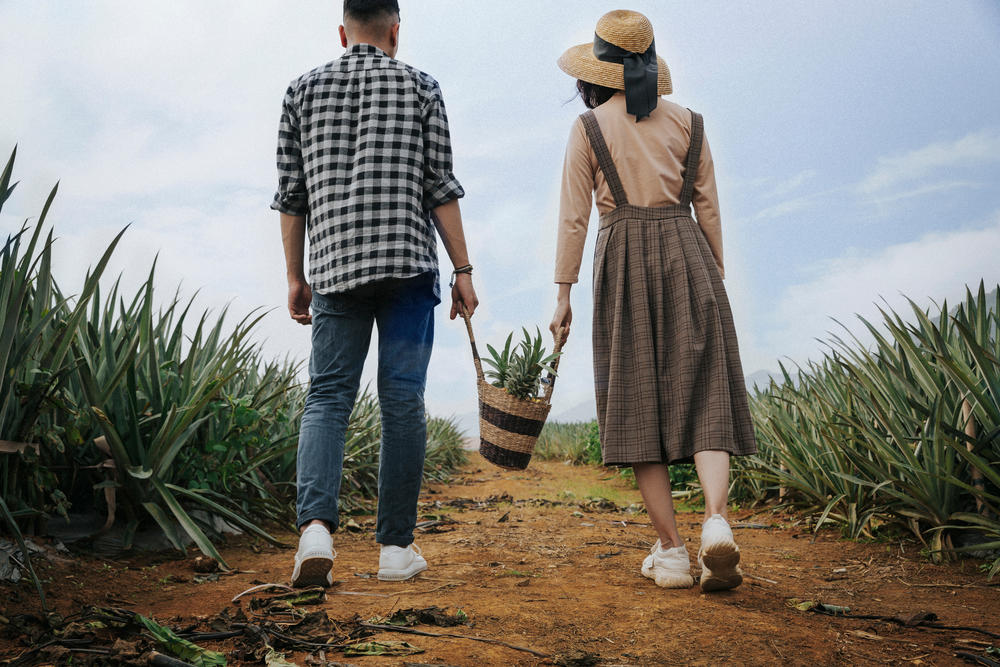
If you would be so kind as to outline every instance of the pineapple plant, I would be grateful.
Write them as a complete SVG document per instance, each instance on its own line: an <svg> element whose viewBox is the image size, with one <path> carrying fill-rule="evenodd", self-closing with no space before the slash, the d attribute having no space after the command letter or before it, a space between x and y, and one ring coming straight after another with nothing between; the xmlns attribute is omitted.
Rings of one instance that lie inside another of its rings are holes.
<svg viewBox="0 0 1000 667"><path fill-rule="evenodd" d="M551 365L561 353L546 354L541 333L536 326L536 334L533 338L527 329L523 329L523 339L512 350L513 332L508 336L502 352L498 352L493 346L487 345L490 356L483 360L493 368L485 372L494 386L504 389L517 399L538 401L542 373L548 371L555 377L556 373Z"/></svg>
<svg viewBox="0 0 1000 667"><path fill-rule="evenodd" d="M504 388L509 372L511 357L511 345L513 334L512 332L507 338L504 348L502 353L498 353L496 349L487 343L487 348L490 354L490 358L485 358L482 360L494 368L491 370L486 370L485 374L492 382L493 386Z"/></svg>

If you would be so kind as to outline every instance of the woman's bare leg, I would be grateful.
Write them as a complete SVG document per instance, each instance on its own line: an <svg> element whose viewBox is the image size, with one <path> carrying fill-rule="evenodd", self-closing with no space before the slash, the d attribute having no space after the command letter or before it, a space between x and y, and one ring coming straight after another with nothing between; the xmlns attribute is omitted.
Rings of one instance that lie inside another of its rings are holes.
<svg viewBox="0 0 1000 667"><path fill-rule="evenodd" d="M729 462L730 456L728 452L719 450L698 451L694 455L695 465L702 488L705 501L705 519L707 519L716 513L727 519L727 513L729 482Z"/></svg>
<svg viewBox="0 0 1000 667"><path fill-rule="evenodd" d="M740 585L742 581L742 573L739 567L740 553L727 520L727 508L729 477L729 453L724 451L715 450L698 452L693 456L705 499L705 521L703 525L698 559L702 567L700 585L704 592L728 590ZM712 515L720 515L722 519L712 519Z"/></svg>
<svg viewBox="0 0 1000 667"><path fill-rule="evenodd" d="M664 549L684 545L678 532L673 505L668 467L664 464L645 463L633 465L634 474L648 514Z"/></svg>

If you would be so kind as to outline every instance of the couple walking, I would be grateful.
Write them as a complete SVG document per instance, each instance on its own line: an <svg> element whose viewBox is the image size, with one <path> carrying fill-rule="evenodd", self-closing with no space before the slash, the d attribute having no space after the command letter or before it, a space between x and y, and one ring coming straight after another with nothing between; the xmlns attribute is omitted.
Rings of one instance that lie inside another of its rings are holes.
<svg viewBox="0 0 1000 667"><path fill-rule="evenodd" d="M449 131L440 88L433 78L395 59L400 27L397 0L345 0L340 36L345 55L294 80L284 97L277 151L279 185L272 207L280 212L292 320L312 327L311 381L301 425L297 469L299 545L292 574L292 585L331 584L345 437L374 323L378 328L378 393L382 415L376 542L381 545L378 579L405 581L428 567L413 539L426 436L423 394L433 338L433 309L440 301L435 228L454 267L450 317L478 307L458 202L465 192L453 174ZM568 333L572 322L570 291L578 276L594 193L601 217L594 262L594 362L598 417L605 465L631 466L658 539L640 572L665 588L691 587L694 583L689 555L676 526L667 465L694 461L707 506L698 556L703 591L730 589L740 584L739 551L726 518L730 457L756 451L732 317L723 282L720 220L713 164L700 115L659 97L673 92L666 62L656 56L650 21L637 12L613 11L600 18L593 42L568 49L557 64L574 79L587 111L573 125L564 164L555 277L559 292L551 329ZM303 269L306 232L309 236L309 282Z"/></svg>

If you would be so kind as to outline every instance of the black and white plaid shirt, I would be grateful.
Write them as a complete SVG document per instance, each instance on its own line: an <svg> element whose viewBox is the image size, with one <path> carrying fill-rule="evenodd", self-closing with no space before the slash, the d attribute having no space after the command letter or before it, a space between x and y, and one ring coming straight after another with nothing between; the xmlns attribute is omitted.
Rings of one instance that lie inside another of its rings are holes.
<svg viewBox="0 0 1000 667"><path fill-rule="evenodd" d="M279 183L271 208L288 214L308 216L310 284L319 293L343 292L384 278L406 278L438 270L436 234L429 211L465 193L453 174L448 122L439 85L431 76L392 58L373 45L361 44L350 47L343 56L292 81L285 95L278 134L277 163Z"/></svg>

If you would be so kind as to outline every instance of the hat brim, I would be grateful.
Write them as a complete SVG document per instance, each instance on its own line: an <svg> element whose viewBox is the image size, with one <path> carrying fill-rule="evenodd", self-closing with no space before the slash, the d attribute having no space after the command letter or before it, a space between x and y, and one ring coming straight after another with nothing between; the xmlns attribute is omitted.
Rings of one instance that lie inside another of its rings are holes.
<svg viewBox="0 0 1000 667"><path fill-rule="evenodd" d="M624 90L624 68L622 64L606 62L597 59L593 53L593 42L570 47L557 61L559 67L570 76L590 83L618 90ZM658 72L657 95L668 95L672 93L672 86L669 69L665 61L657 55Z"/></svg>

